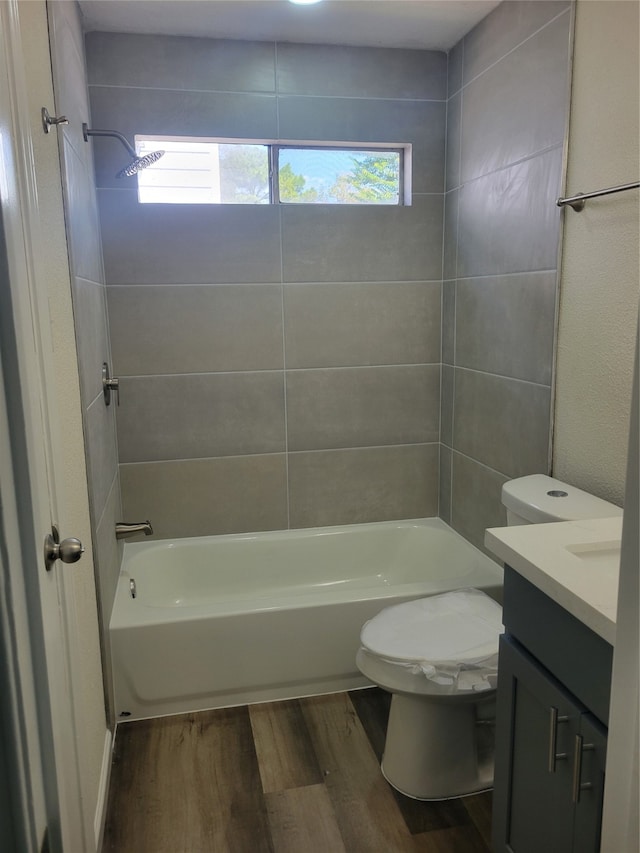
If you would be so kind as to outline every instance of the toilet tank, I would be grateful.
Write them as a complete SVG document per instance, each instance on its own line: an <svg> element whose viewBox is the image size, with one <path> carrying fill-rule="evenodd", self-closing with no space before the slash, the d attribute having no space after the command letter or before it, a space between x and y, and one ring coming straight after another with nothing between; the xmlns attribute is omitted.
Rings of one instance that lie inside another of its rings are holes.
<svg viewBox="0 0 640 853"><path fill-rule="evenodd" d="M623 512L621 508L570 485L548 476L539 474L534 474L506 482L502 488L502 502L507 511L507 522L508 526L536 523L556 522L592 518L621 516Z"/></svg>

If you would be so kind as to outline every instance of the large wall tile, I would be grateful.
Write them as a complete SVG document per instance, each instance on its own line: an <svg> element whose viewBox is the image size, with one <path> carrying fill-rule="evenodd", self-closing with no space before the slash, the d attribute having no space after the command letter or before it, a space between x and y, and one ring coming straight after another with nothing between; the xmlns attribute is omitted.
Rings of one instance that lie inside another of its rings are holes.
<svg viewBox="0 0 640 853"><path fill-rule="evenodd" d="M438 514L447 524L451 524L451 502L452 470L452 452L450 448L443 444L440 445L439 466L439 493Z"/></svg>
<svg viewBox="0 0 640 853"><path fill-rule="evenodd" d="M282 211L282 228L284 280L290 282L333 281L411 281L440 280L442 267L442 195L415 196L413 205L393 207L325 205L317 206L283 206Z"/></svg>
<svg viewBox="0 0 640 853"><path fill-rule="evenodd" d="M555 203L561 188L562 148L558 148L466 184L460 189L458 229L458 277L466 277L552 269L556 268L559 233L559 210Z"/></svg>
<svg viewBox="0 0 640 853"><path fill-rule="evenodd" d="M443 363L453 365L455 360L455 313L456 281L443 281L442 300L442 359Z"/></svg>
<svg viewBox="0 0 640 853"><path fill-rule="evenodd" d="M444 100L446 96L447 57L444 52L419 50L278 43L277 50L278 65L277 76L279 93L288 94L379 98Z"/></svg>
<svg viewBox="0 0 640 853"><path fill-rule="evenodd" d="M293 371L287 373L287 417L289 450L303 450L429 442L439 439L439 366L383 367Z"/></svg>
<svg viewBox="0 0 640 853"><path fill-rule="evenodd" d="M284 451L284 402L283 373L265 371L256 373L194 374L121 379L120 387L121 405L118 412L118 436L121 462L182 459Z"/></svg>
<svg viewBox="0 0 640 853"><path fill-rule="evenodd" d="M295 528L433 516L437 513L438 491L438 444L398 447L327 451L291 454L289 460L289 475L291 526Z"/></svg>
<svg viewBox="0 0 640 853"><path fill-rule="evenodd" d="M173 462L122 465L120 470L124 514L128 519L149 518L154 529L154 537L159 539L283 529L287 527L286 457L282 454L211 459L185 460Z"/></svg>
<svg viewBox="0 0 640 853"><path fill-rule="evenodd" d="M102 630L108 632L109 623L111 615L120 568L123 549L123 543L118 541L115 536L115 523L125 520L122 513L119 476L116 472L105 507L97 526L94 541L94 558L99 581L97 585L99 613L101 618Z"/></svg>
<svg viewBox="0 0 640 853"><path fill-rule="evenodd" d="M274 369L283 368L282 311L281 285L191 286L121 286L108 288L109 313L115 373L132 375Z"/></svg>
<svg viewBox="0 0 640 853"><path fill-rule="evenodd" d="M462 104L462 92L458 92L447 102L447 125L446 148L446 190L449 191L459 186L460 182L460 167Z"/></svg>
<svg viewBox="0 0 640 853"><path fill-rule="evenodd" d="M129 87L236 92L273 92L275 88L275 51L273 43L172 36L100 32L89 32L86 37L89 83Z"/></svg>
<svg viewBox="0 0 640 853"><path fill-rule="evenodd" d="M569 8L570 0L506 0L478 24L464 39L463 82L466 84L558 15Z"/></svg>
<svg viewBox="0 0 640 853"><path fill-rule="evenodd" d="M434 363L440 361L440 283L352 283L297 285L286 285L284 291L287 368L345 366L352 365Z"/></svg>
<svg viewBox="0 0 640 853"><path fill-rule="evenodd" d="M461 143L461 182L465 182L563 142L568 108L568 88L566 80L568 70L569 14L564 14L467 86L464 90Z"/></svg>
<svg viewBox="0 0 640 853"><path fill-rule="evenodd" d="M441 368L441 416L440 441L445 445L451 448L453 441L454 390L455 372L453 367L443 364Z"/></svg>
<svg viewBox="0 0 640 853"><path fill-rule="evenodd" d="M457 284L456 311L456 365L531 381L547 385L551 385L556 303L556 271L509 276L459 280Z"/></svg>
<svg viewBox="0 0 640 853"><path fill-rule="evenodd" d="M442 193L444 185L444 163L446 108L446 102L430 102L389 100L283 96L278 98L280 138L287 140L300 140L371 143L412 143L412 193Z"/></svg>
<svg viewBox="0 0 640 853"><path fill-rule="evenodd" d="M109 335L106 306L106 289L103 285L75 278L73 282L73 300L74 320L79 373L83 406L87 406L103 393L102 374L102 364L110 362Z"/></svg>
<svg viewBox="0 0 640 853"><path fill-rule="evenodd" d="M275 96L238 93L220 93L92 86L90 92L92 122L94 127L114 129L125 135L133 143L136 134L187 137L211 137L251 139L277 139L277 109ZM136 186L136 178L117 179L115 175L128 161L128 154L116 139L92 138L91 143L95 153L97 186L101 187Z"/></svg>
<svg viewBox="0 0 640 853"><path fill-rule="evenodd" d="M82 122L89 120L89 108L80 11L76 2L59 2L58 14L51 14L49 20L51 35L52 52L55 56L52 66L54 82L56 113L69 117L69 124L57 127L57 136L63 135L81 157L85 145L82 135Z"/></svg>
<svg viewBox="0 0 640 853"><path fill-rule="evenodd" d="M64 172L64 185L66 226L71 266L76 276L95 282L104 282L102 261L101 236L95 194L90 173L85 162L79 157L67 138L63 136L62 141Z"/></svg>
<svg viewBox="0 0 640 853"><path fill-rule="evenodd" d="M104 510L118 467L118 451L116 441L115 419L113 406L107 408L101 395L87 409L84 416L85 446L89 484L89 494L91 502L92 522L96 526Z"/></svg>
<svg viewBox="0 0 640 853"><path fill-rule="evenodd" d="M550 416L550 388L543 386L463 369L456 369L455 384L454 449L510 477L516 477L532 473L546 473L548 469L548 455Z"/></svg>
<svg viewBox="0 0 640 853"><path fill-rule="evenodd" d="M463 38L448 52L448 76L447 97L451 98L459 91L462 85L463 49Z"/></svg>
<svg viewBox="0 0 640 853"><path fill-rule="evenodd" d="M445 207L444 216L443 273L443 278L448 279L453 279L457 276L458 240L458 225L460 190L455 189L444 195L444 203Z"/></svg>
<svg viewBox="0 0 640 853"><path fill-rule="evenodd" d="M63 24L67 26L73 39L75 51L78 57L83 57L84 53L84 43L82 14L78 3L73 0L60 0L56 4L56 11L48 17L49 25L56 35L54 57L56 64L64 61L63 57L59 56L57 37L58 32Z"/></svg>
<svg viewBox="0 0 640 853"><path fill-rule="evenodd" d="M495 556L484 547L485 528L506 526L506 512L501 502L501 488L508 478L454 451L452 473L452 507L451 526L473 544L495 560Z"/></svg>
<svg viewBox="0 0 640 853"><path fill-rule="evenodd" d="M111 654L109 638L109 626L123 552L123 542L118 542L115 537L115 523L123 520L121 505L120 482L117 472L106 505L93 537L94 565L99 625L103 640L101 649L103 662L105 702L108 719L113 726L115 722Z"/></svg>
<svg viewBox="0 0 640 853"><path fill-rule="evenodd" d="M131 190L100 190L98 194L101 218L106 279L108 284L196 284L281 282L281 268L279 232L279 211L275 207L255 205L188 205L138 204L136 192Z"/></svg>

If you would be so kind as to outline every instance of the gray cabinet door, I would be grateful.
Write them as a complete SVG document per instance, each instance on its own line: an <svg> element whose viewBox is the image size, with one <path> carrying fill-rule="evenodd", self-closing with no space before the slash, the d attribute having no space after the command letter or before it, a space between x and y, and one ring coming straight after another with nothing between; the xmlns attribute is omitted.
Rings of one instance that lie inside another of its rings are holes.
<svg viewBox="0 0 640 853"><path fill-rule="evenodd" d="M600 849L600 841L605 772L607 733L605 728L590 713L582 716L579 739L574 747L573 798L575 802L573 853L597 853Z"/></svg>
<svg viewBox="0 0 640 853"><path fill-rule="evenodd" d="M499 853L567 853L573 850L574 808L572 787L574 746L580 731L582 709L571 695L531 656L508 637L501 638L498 690L496 762L494 788L494 850ZM591 848L583 847L581 853Z"/></svg>

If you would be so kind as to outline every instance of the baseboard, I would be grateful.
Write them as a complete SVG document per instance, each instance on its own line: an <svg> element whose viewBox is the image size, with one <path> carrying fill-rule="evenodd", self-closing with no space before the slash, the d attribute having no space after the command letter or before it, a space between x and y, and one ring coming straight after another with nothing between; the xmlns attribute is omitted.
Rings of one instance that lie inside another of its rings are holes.
<svg viewBox="0 0 640 853"><path fill-rule="evenodd" d="M104 830L112 759L112 749L114 741L114 737L111 732L107 729L105 736L105 740L98 792L96 809L94 821L95 849L97 853L101 852Z"/></svg>

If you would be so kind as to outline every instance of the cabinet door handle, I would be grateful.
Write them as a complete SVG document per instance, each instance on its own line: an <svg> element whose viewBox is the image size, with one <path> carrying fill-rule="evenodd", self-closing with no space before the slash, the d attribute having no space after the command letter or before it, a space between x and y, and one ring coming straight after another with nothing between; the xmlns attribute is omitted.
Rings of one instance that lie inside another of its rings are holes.
<svg viewBox="0 0 640 853"><path fill-rule="evenodd" d="M548 773L555 773L557 760L565 760L567 757L567 753L557 753L557 729L558 723L564 723L568 721L568 716L558 714L558 708L551 706L549 720L549 740L548 763Z"/></svg>
<svg viewBox="0 0 640 853"><path fill-rule="evenodd" d="M572 800L574 804L580 803L580 791L592 788L592 783L589 782L581 783L582 767L582 756L585 751L592 751L596 748L594 744L584 744L582 735L576 735L575 742L575 747L573 773L572 796Z"/></svg>

